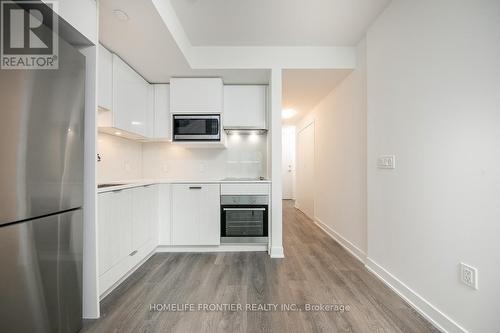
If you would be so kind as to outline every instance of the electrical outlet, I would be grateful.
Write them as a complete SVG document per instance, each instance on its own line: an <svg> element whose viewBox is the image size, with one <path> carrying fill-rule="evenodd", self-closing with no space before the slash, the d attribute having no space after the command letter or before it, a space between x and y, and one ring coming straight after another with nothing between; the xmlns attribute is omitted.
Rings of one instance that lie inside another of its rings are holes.
<svg viewBox="0 0 500 333"><path fill-rule="evenodd" d="M460 263L460 274L461 282L466 285L476 290L478 290L478 270L475 268L464 263Z"/></svg>
<svg viewBox="0 0 500 333"><path fill-rule="evenodd" d="M162 168L162 170L164 173L168 173L169 172L169 168L167 163L163 163Z"/></svg>
<svg viewBox="0 0 500 333"><path fill-rule="evenodd" d="M377 167L381 169L395 169L395 155L382 155L378 157L377 162Z"/></svg>

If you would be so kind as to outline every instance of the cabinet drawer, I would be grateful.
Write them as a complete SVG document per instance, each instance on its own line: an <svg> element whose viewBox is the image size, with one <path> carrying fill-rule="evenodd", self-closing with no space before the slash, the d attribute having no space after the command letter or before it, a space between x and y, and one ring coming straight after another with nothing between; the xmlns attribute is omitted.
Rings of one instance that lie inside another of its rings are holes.
<svg viewBox="0 0 500 333"><path fill-rule="evenodd" d="M269 183L258 184L234 183L229 184L221 184L221 195L269 195Z"/></svg>

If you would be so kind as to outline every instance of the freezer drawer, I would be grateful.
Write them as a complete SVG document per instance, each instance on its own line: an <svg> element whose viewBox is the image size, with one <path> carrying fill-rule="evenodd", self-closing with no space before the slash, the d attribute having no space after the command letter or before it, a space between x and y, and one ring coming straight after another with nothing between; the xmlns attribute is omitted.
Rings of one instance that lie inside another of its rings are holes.
<svg viewBox="0 0 500 333"><path fill-rule="evenodd" d="M0 332L48 332L70 333L78 332L81 326L82 310L82 267L83 245L83 226L82 211L78 209L73 211L20 223L11 224L0 227Z"/></svg>

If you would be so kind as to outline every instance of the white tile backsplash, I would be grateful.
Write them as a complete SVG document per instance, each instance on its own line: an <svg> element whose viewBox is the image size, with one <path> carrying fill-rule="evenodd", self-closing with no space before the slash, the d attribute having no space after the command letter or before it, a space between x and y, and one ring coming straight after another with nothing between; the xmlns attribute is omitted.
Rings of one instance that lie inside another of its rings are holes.
<svg viewBox="0 0 500 333"><path fill-rule="evenodd" d="M219 179L227 177L252 177L267 176L267 135L228 135L228 149L191 149L170 143L142 143L106 134L99 133L98 142L98 152L103 160L98 163L98 182L123 181L139 179Z"/></svg>
<svg viewBox="0 0 500 333"><path fill-rule="evenodd" d="M124 181L138 179L142 178L142 143L107 134L98 133L98 152L101 157L101 161L97 163L98 168L97 170L98 174L97 177L98 183L117 181Z"/></svg>
<svg viewBox="0 0 500 333"><path fill-rule="evenodd" d="M143 143L143 178L211 179L218 179L228 177L252 177L267 176L267 135L261 135L229 135L227 149L191 149L169 143Z"/></svg>

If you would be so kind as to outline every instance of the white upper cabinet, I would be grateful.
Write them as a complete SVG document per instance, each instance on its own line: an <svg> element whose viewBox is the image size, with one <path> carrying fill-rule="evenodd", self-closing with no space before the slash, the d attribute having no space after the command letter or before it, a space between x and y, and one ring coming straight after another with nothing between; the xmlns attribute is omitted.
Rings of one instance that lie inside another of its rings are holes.
<svg viewBox="0 0 500 333"><path fill-rule="evenodd" d="M112 73L113 69L112 62L113 57L111 52L110 52L99 43L98 53L99 51L98 80L98 106L103 109L108 110L112 110Z"/></svg>
<svg viewBox="0 0 500 333"><path fill-rule="evenodd" d="M224 116L223 123L225 129L267 129L266 121L267 117L266 108L267 103L266 98L267 86L263 85L226 85L224 88Z"/></svg>
<svg viewBox="0 0 500 333"><path fill-rule="evenodd" d="M153 84L154 92L154 123L153 138L157 140L171 140L171 123L172 121L170 111L170 89L168 84Z"/></svg>
<svg viewBox="0 0 500 333"><path fill-rule="evenodd" d="M221 78L172 78L170 81L170 109L172 113L223 113L223 84Z"/></svg>
<svg viewBox="0 0 500 333"><path fill-rule="evenodd" d="M114 127L145 137L151 136L151 126L147 123L153 118L152 109L149 105L151 95L149 91L149 84L136 72L117 56L113 54L113 121Z"/></svg>

